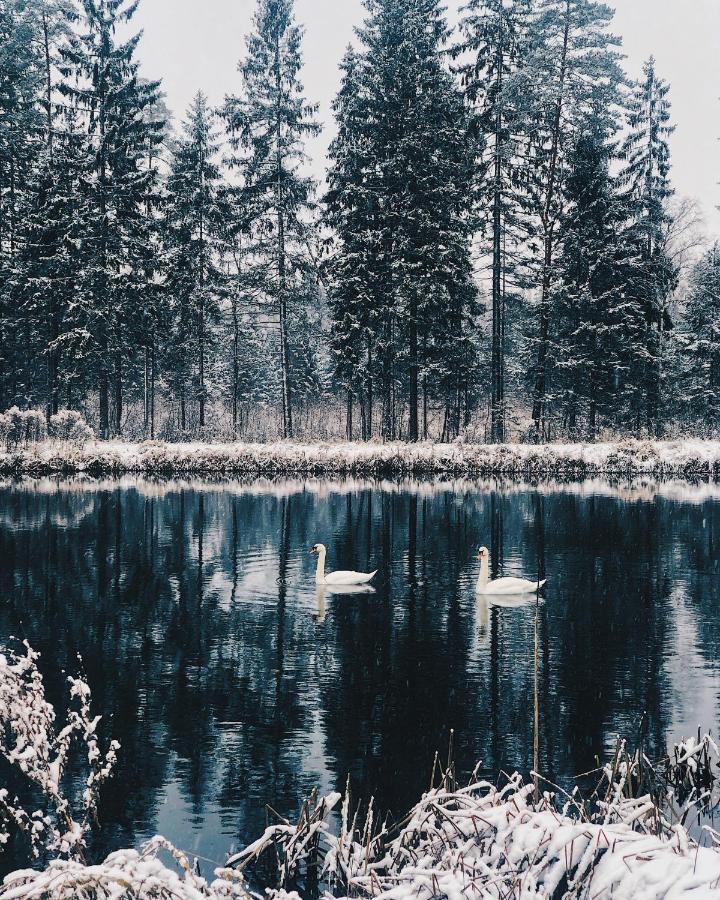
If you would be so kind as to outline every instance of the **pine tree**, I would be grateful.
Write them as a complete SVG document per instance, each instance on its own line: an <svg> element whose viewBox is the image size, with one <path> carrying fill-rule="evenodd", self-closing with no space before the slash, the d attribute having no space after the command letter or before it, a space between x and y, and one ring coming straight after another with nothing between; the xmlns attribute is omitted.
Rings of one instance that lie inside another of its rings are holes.
<svg viewBox="0 0 720 900"><path fill-rule="evenodd" d="M607 30L614 14L611 8L595 0L537 0L532 28L532 42L523 67L521 92L526 100L525 116L532 123L530 147L531 157L526 174L534 215L540 260L538 276L540 293L535 363L531 373L533 385L533 425L535 440L541 440L546 427L552 299L556 262L555 255L559 223L564 204L564 182L568 171L567 152L577 128L589 106L597 103L600 91L605 95L604 107L610 108L617 98L618 86L624 81L619 65L618 40Z"/></svg>
<svg viewBox="0 0 720 900"><path fill-rule="evenodd" d="M172 339L166 361L172 387L180 406L180 426L183 432L187 427L187 386L193 383L198 412L198 426L202 429L206 425L207 371L213 324L219 320L219 298L223 291L223 277L217 263L224 226L224 212L219 193L221 174L217 161L218 145L211 114L204 95L198 92L190 108L174 153L167 188L165 237L167 253L167 271L166 290L173 303Z"/></svg>
<svg viewBox="0 0 720 900"><path fill-rule="evenodd" d="M294 292L297 276L311 266L308 249L313 182L300 171L305 160L304 139L320 132L314 118L317 108L306 102L300 80L302 28L294 22L294 0L260 0L254 19L254 31L247 40L247 55L239 67L243 88L241 96L226 98L224 112L235 156L232 162L242 176L244 205L250 210L256 282L263 281L263 291L279 317L279 334L282 418L283 437L293 437L293 410L289 347L289 308L297 298Z"/></svg>
<svg viewBox="0 0 720 900"><path fill-rule="evenodd" d="M148 119L143 111L157 103L159 83L140 81L135 56L139 35L121 43L116 40L117 28L131 19L138 5L127 0L84 0L82 26L63 53L61 93L75 106L86 127L86 164L80 180L80 195L75 213L82 233L83 252L80 294L89 342L86 352L91 370L96 373L99 395L99 430L102 438L110 435L110 385L113 380L113 433L120 434L123 417L123 384L126 364L133 378L133 356L141 342L138 330L142 318L136 315L142 308L148 286L146 250L150 243L146 211L156 182L156 169L145 164L153 147L161 143L162 123Z"/></svg>
<svg viewBox="0 0 720 900"><path fill-rule="evenodd" d="M367 100L360 75L362 63L354 49L349 47L341 64L342 84L333 106L338 132L329 152L331 163L328 174L328 191L325 198L328 222L335 236L331 258L327 267L331 281L329 300L332 318L333 372L344 388L347 402L346 436L350 441L353 436L353 403L356 396L360 403L361 435L365 441L372 435L374 359L372 338L375 312L382 302L382 271L373 239L377 202L365 185L372 143L366 131L367 115Z"/></svg>
<svg viewBox="0 0 720 900"><path fill-rule="evenodd" d="M622 157L626 161L622 176L634 200L637 238L641 245L644 270L643 285L646 325L646 359L637 377L643 384L647 398L645 413L647 429L661 431L662 373L665 333L673 325L667 304L677 284L677 270L664 248L664 236L669 220L666 204L673 192L670 182L670 154L668 139L675 129L670 123L669 85L656 74L655 62L652 56L645 65L643 78L634 88L629 104L629 133L622 147Z"/></svg>
<svg viewBox="0 0 720 900"><path fill-rule="evenodd" d="M686 300L686 307L682 329L685 348L684 398L696 421L709 428L716 436L720 429L720 245L715 244L694 267L690 276Z"/></svg>
<svg viewBox="0 0 720 900"><path fill-rule="evenodd" d="M636 365L642 328L642 310L638 300L639 255L632 235L632 205L610 173L614 160L614 146L609 138L606 117L601 112L591 116L577 137L569 155L565 190L566 208L562 216L559 240L558 281L553 294L553 336L550 363L553 369L554 393L563 403L565 428L573 436L581 430L580 417L585 416L587 437L596 437L601 417L611 423L619 423L634 390L630 379Z"/></svg>
<svg viewBox="0 0 720 900"><path fill-rule="evenodd" d="M478 136L477 188L476 195L483 234L489 236L492 274L491 441L502 442L505 438L506 401L505 397L506 305L507 278L515 273L514 259L508 258L526 236L523 218L523 196L519 173L523 165L525 121L521 115L515 89L527 46L531 7L529 0L469 0L461 25L462 39L454 49L454 55L468 58L458 68L471 110L471 124Z"/></svg>
<svg viewBox="0 0 720 900"><path fill-rule="evenodd" d="M78 190L81 149L73 113L62 105L57 93L58 70L62 48L67 44L78 16L73 0L31 0L38 29L37 35L43 82L40 104L44 119L44 148L28 186L31 199L25 221L24 259L25 283L23 294L25 314L30 318L37 345L33 354L36 388L34 401L44 400L48 417L59 411L63 388L66 400L72 400L72 385L80 377L80 368L75 364L74 351L82 337L73 315L75 286L79 272L74 247L79 235L74 233L72 212Z"/></svg>
<svg viewBox="0 0 720 900"><path fill-rule="evenodd" d="M29 345L33 338L29 321L18 301L24 278L20 259L23 245L23 225L31 199L28 186L41 155L43 146L43 117L39 102L42 91L42 69L39 54L39 31L34 8L21 0L8 0L0 5L0 399L8 405L15 402L26 403L31 397L33 388L28 362L33 350Z"/></svg>
<svg viewBox="0 0 720 900"><path fill-rule="evenodd" d="M346 74L345 93L349 93L350 79L357 80L362 105L355 107L341 96L338 101L343 127L333 148L333 169L330 174L332 215L347 254L340 253L337 274L342 276L345 265L356 282L343 288L350 303L334 305L336 340L350 344L359 321L355 312L363 302L372 302L371 313L364 316L359 331L371 329L382 401L382 436L392 439L398 434L398 388L404 383L408 407L407 438L417 440L420 434L420 382L432 373L439 384L437 347L441 344L451 352L441 362L455 387L445 395L446 417L455 432L459 426L458 404L470 405L469 385L455 382L466 374L466 366L455 366L451 348L466 349L461 331L468 302L474 302L469 265L467 199L470 190L473 153L462 98L443 62L443 48L449 33L437 0L367 0L368 17L360 34L365 47ZM366 277L363 260L376 257Z"/></svg>

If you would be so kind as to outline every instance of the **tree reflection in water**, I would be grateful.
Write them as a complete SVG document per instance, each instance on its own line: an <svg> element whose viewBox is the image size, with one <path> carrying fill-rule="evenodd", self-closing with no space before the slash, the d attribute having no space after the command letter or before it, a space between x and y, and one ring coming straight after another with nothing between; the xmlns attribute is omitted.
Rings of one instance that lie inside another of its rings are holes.
<svg viewBox="0 0 720 900"><path fill-rule="evenodd" d="M0 629L27 639L42 652L50 699L59 700L80 652L107 730L122 742L118 774L103 795L98 853L162 831L183 848L221 861L229 848L253 839L265 825L265 803L290 814L312 787L343 789L348 773L358 799L376 795L381 809L401 814L427 786L434 753L446 747L453 728L458 772L467 774L480 759L485 773L532 768L535 602L513 608L479 603L474 591L477 546L489 544L493 577L511 573L550 579L538 611L539 763L546 776L565 783L611 749L617 734L635 737L641 724L648 755L658 754L669 736L717 724L720 688L720 596L717 545L720 503L711 490L638 490L595 485L394 484L299 482L210 484L124 480L120 482L60 481L6 483L0 490ZM380 569L372 592L317 594L308 547L320 539L328 545L333 568Z"/></svg>

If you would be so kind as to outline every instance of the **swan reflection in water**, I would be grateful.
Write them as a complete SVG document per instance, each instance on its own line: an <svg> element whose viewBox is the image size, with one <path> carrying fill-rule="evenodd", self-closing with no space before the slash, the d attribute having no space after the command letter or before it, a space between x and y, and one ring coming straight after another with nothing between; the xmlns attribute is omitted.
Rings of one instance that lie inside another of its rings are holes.
<svg viewBox="0 0 720 900"><path fill-rule="evenodd" d="M316 610L313 616L314 621L319 624L324 623L326 616L326 598L328 594L335 595L364 594L368 595L376 593L375 588L367 584L358 584L360 585L346 584L331 585L325 584L317 584L315 596L316 602Z"/></svg>
<svg viewBox="0 0 720 900"><path fill-rule="evenodd" d="M544 603L544 598L538 597L532 593L521 593L522 594L486 595L485 598L489 606L494 606L504 608L515 608L535 605L535 602Z"/></svg>

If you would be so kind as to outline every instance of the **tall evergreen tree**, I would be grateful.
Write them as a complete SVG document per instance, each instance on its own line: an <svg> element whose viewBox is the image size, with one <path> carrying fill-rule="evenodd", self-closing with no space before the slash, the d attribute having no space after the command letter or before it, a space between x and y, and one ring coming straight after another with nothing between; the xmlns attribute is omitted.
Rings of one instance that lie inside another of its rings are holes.
<svg viewBox="0 0 720 900"><path fill-rule="evenodd" d="M20 0L7 0L0 5L0 397L5 403L26 402L32 392L28 367L28 345L33 339L29 323L19 303L19 293L24 282L20 258L23 244L23 225L31 198L28 186L41 155L43 144L43 116L39 101L42 91L42 68L39 53L39 31L35 8Z"/></svg>
<svg viewBox="0 0 720 900"><path fill-rule="evenodd" d="M455 432L460 427L460 406L470 407L469 385L458 380L467 376L468 365L456 365L453 349L460 355L468 350L462 330L467 322L468 305L474 301L469 260L467 198L471 188L472 154L463 100L443 62L443 47L449 34L438 0L367 0L368 17L360 34L364 44L363 52L346 67L345 94L354 80L358 84L361 107L339 98L342 128L333 149L331 206L348 257L340 253L338 275L347 264L358 281L344 288L349 305L334 304L336 339L348 341L341 328L357 329L355 310L365 299L372 300L372 311L361 327L372 327L382 401L382 435L392 439L398 434L397 397L400 376L404 381L408 406L407 437L416 441L420 435L420 377L433 375L436 383L450 372L455 389L445 395L447 419ZM373 254L377 258L366 279L360 261ZM440 360L436 349L442 345L450 354Z"/></svg>
<svg viewBox="0 0 720 900"><path fill-rule="evenodd" d="M564 186L568 168L568 151L589 107L598 103L600 93L605 94L603 104L608 108L617 101L618 85L624 81L619 65L618 40L608 30L614 13L610 7L596 0L537 0L532 28L532 42L523 69L524 94L527 103L525 114L532 123L530 147L532 158L526 174L533 207L540 261L538 268L539 296L535 362L532 371L533 408L532 413L535 440L541 440L546 426L552 297L556 271L556 248L559 224L564 206Z"/></svg>
<svg viewBox="0 0 720 900"><path fill-rule="evenodd" d="M81 28L64 51L62 93L74 104L86 127L86 165L81 177L76 216L81 221L83 252L80 297L88 336L87 361L97 378L99 397L99 428L101 437L110 436L110 386L112 381L113 413L112 430L118 435L122 429L125 368L140 342L135 328L148 286L145 253L149 243L147 209L156 179L156 169L147 165L150 149L162 141L162 123L146 118L143 111L157 103L159 82L140 81L135 54L140 35L119 43L116 29L131 19L139 4L125 0L83 0Z"/></svg>
<svg viewBox="0 0 720 900"><path fill-rule="evenodd" d="M317 107L306 103L300 79L302 28L294 22L294 0L259 0L254 20L254 31L247 39L247 56L238 66L242 79L242 95L226 98L224 111L235 156L232 162L239 169L243 182L243 199L252 216L253 256L257 275L261 277L265 296L272 302L279 318L279 335L283 437L293 437L292 391L288 335L289 307L298 297L298 274L309 269L308 245L312 204L313 181L302 174L305 138L320 133L315 118Z"/></svg>
<svg viewBox="0 0 720 900"><path fill-rule="evenodd" d="M665 234L669 221L667 203L673 192L670 182L670 152L668 140L675 128L670 123L669 85L657 75L652 56L643 67L643 79L634 87L630 100L628 120L629 132L621 149L625 164L622 176L634 200L637 237L641 244L644 271L643 286L646 326L645 361L637 376L644 386L647 398L645 416L647 428L659 432L662 427L661 415L662 395L662 366L666 331L673 326L669 310L669 300L677 284L677 269L665 251Z"/></svg>
<svg viewBox="0 0 720 900"><path fill-rule="evenodd" d="M383 264L375 251L377 203L366 185L372 145L367 129L367 96L361 75L362 61L354 49L349 47L341 64L342 84L333 105L338 132L330 148L329 188L326 196L327 220L334 232L335 238L328 270L331 278L330 303L332 319L333 372L345 389L347 402L346 435L349 440L353 437L353 403L356 396L360 405L361 437L368 440L373 431L374 318L381 303L384 284Z"/></svg>
<svg viewBox="0 0 720 900"><path fill-rule="evenodd" d="M615 158L602 113L589 118L569 154L566 188L566 207L561 220L557 282L553 295L553 315L552 350L549 363L553 370L553 393L562 403L566 431L576 435L582 431L591 439L595 437L603 416L608 424L620 424L633 390L631 378L640 351L642 332L642 310L638 301L639 255L633 239L631 203L609 172ZM585 418L586 427L582 430L581 417Z"/></svg>
<svg viewBox="0 0 720 900"><path fill-rule="evenodd" d="M517 268L513 252L526 237L521 171L524 163L526 125L516 93L518 77L528 45L531 5L530 0L469 0L461 26L462 39L454 49L454 55L467 58L458 68L471 110L471 124L478 137L478 164L476 197L480 213L480 224L490 249L492 277L491 439L501 443L505 438L506 400L505 396L506 308L506 287Z"/></svg>
<svg viewBox="0 0 720 900"><path fill-rule="evenodd" d="M716 436L720 429L720 245L715 244L696 265L690 275L683 326L683 341L685 345L685 358L684 397L696 420L709 428Z"/></svg>
<svg viewBox="0 0 720 900"><path fill-rule="evenodd" d="M166 361L170 382L179 404L181 430L187 429L187 388L194 384L193 394L197 402L198 426L202 429L206 425L207 373L212 324L219 319L219 298L223 290L223 277L218 265L221 239L224 233L223 210L219 195L221 173L216 160L218 149L212 114L202 93L198 93L190 108L174 153L167 188L167 217L166 224L167 272L166 289L173 307L170 345Z"/></svg>

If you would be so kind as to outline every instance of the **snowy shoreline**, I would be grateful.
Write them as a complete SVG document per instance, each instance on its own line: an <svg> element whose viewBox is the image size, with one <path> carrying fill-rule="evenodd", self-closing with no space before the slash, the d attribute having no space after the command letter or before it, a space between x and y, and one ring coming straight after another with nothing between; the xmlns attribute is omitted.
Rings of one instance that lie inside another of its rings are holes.
<svg viewBox="0 0 720 900"><path fill-rule="evenodd" d="M38 476L60 474L112 475L141 474L169 477L187 475L236 475L259 476L302 475L428 476L475 476L552 477L577 480L598 475L630 477L644 475L668 477L720 479L720 441L695 439L656 441L628 439L614 442L534 445L528 444L487 445L480 444L384 443L312 443L278 442L265 444L235 443L215 444L146 442L142 443L94 442L80 447L49 440L15 452L0 452L0 474Z"/></svg>
<svg viewBox="0 0 720 900"><path fill-rule="evenodd" d="M553 794L543 792L534 802L533 787L515 774L502 789L482 780L463 788L436 787L425 793L393 838L384 830L350 823L349 797L334 793L307 807L295 826L289 822L269 826L257 840L231 858L202 874L193 858L158 835L139 849L118 850L94 866L78 860L54 859L44 870L24 869L7 874L0 888L0 900L37 900L42 897L71 900L81 895L106 900L132 896L138 900L262 900L262 895L247 883L244 868L269 850L277 849L280 888L267 890L265 900L299 900L319 896L325 900L373 897L377 900L459 900L469 897L528 900L579 897L613 900L720 897L720 856L717 833L708 828L703 847L691 837L683 824L665 822L649 794L629 798L623 787L624 774L617 770L596 816L571 815L568 808L583 809L568 795L565 809L560 809ZM332 813L340 812L340 834L328 823ZM322 889L319 893L311 870L320 876ZM686 747L694 759L701 747Z"/></svg>

